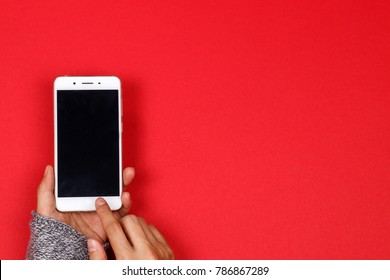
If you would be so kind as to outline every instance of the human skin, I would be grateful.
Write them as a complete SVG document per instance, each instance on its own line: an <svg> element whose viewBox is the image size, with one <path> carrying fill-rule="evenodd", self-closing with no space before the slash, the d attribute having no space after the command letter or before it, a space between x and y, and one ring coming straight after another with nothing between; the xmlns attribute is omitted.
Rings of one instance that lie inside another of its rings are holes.
<svg viewBox="0 0 390 280"><path fill-rule="evenodd" d="M174 258L173 252L160 232L153 225L149 225L143 218L132 215L127 215L118 220L111 211L106 201L102 198L98 198L96 201L96 211L106 232L116 259L128 260L129 259L138 260L136 259L169 260L175 259ZM107 259L106 251L100 243L93 239L89 239L88 244L89 256L91 260L102 260Z"/></svg>
<svg viewBox="0 0 390 280"><path fill-rule="evenodd" d="M100 220L96 212L60 212L55 208L54 179L54 170L52 166L47 165L44 174L43 178L38 188L37 195L37 213L60 221L74 228L88 238L92 238L98 241L103 245L108 239L107 235L103 228ZM114 217L118 220L128 214L131 207L131 200L130 193L125 191L121 194L122 206L119 210L113 212ZM126 190L126 188L132 181L135 175L135 171L133 167L128 167L123 170L123 189Z"/></svg>

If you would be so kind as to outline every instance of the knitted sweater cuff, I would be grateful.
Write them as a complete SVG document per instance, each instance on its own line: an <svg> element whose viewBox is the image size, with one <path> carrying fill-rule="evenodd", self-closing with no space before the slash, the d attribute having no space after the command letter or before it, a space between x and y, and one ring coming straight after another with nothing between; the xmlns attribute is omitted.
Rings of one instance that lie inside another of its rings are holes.
<svg viewBox="0 0 390 280"><path fill-rule="evenodd" d="M73 228L59 221L39 214L34 211L32 213L33 218L30 224L31 235L27 252L26 259L31 260L37 260L41 259L52 260L88 260L87 238Z"/></svg>

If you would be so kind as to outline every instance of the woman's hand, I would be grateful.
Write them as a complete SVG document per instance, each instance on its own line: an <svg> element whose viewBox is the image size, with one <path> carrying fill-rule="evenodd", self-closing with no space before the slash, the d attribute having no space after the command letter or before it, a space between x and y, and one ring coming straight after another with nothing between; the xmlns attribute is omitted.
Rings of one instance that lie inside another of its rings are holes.
<svg viewBox="0 0 390 280"><path fill-rule="evenodd" d="M44 176L39 186L37 196L38 196L37 213L60 221L74 228L88 238L92 238L98 241L102 244L107 241L107 235L99 218L96 212L59 212L55 207L54 180L54 171L52 166L48 165L45 170ZM114 219L118 220L126 215L130 209L131 205L131 200L129 192L123 192L121 197L122 201L122 206L119 210L112 213ZM127 167L123 171L123 175L124 189L130 184L134 177L135 173L134 168Z"/></svg>
<svg viewBox="0 0 390 280"><path fill-rule="evenodd" d="M155 260L159 259L172 260L174 257L173 253L166 241L159 231L152 225L147 224L144 219L133 215L128 215L123 217L118 221L115 214L110 209L108 205L103 198L98 198L96 201L96 212L107 235L116 259L134 259L151 259ZM102 260L107 259L107 255L101 243L96 241L95 239L88 239L88 246L89 256L91 260Z"/></svg>

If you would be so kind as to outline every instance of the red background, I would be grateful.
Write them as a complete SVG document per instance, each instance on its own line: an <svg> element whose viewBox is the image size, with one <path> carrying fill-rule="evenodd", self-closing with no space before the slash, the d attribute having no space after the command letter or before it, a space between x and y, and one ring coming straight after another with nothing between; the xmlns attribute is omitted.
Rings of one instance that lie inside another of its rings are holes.
<svg viewBox="0 0 390 280"><path fill-rule="evenodd" d="M46 164L53 164L53 80L59 75L117 75L122 79L124 110L123 163L136 168L136 178L132 186L133 212L157 226L166 237L179 259L388 259L390 254L390 80L390 1L225 1L81 1L2 1L0 5L0 83L1 227L0 258L5 259L23 259L28 241L30 213L36 206L36 191Z"/></svg>

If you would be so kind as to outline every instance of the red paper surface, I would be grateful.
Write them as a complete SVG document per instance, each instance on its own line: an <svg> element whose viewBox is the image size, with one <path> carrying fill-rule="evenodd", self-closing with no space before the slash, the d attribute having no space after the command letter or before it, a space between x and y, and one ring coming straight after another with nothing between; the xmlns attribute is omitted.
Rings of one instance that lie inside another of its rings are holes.
<svg viewBox="0 0 390 280"><path fill-rule="evenodd" d="M47 164L53 164L53 111L52 84L55 77L62 75L117 75L122 79L124 107L123 164L136 167L136 178L131 187L134 213L141 216L161 230L179 259L388 259L390 254L390 38L390 1L224 1L2 1L0 5L0 89L0 131L1 259L24 259L29 236L30 211L36 208L36 190Z"/></svg>

